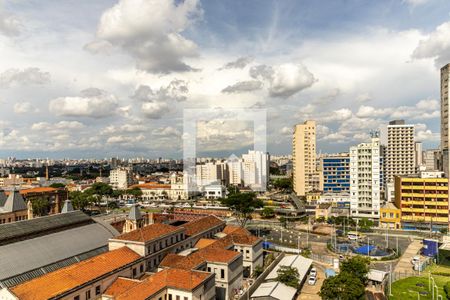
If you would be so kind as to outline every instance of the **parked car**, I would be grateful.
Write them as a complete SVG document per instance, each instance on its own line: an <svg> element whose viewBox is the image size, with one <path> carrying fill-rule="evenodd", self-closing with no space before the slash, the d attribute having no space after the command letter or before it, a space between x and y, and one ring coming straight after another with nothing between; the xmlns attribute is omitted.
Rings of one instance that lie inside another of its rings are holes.
<svg viewBox="0 0 450 300"><path fill-rule="evenodd" d="M315 276L310 276L308 282L309 285L315 285L315 284L317 281L317 277Z"/></svg>
<svg viewBox="0 0 450 300"><path fill-rule="evenodd" d="M317 275L317 270L313 267L310 272L310 276L312 276L316 277Z"/></svg>
<svg viewBox="0 0 450 300"><path fill-rule="evenodd" d="M417 255L412 258L411 263L414 265L418 264L420 261L420 257L421 256Z"/></svg>

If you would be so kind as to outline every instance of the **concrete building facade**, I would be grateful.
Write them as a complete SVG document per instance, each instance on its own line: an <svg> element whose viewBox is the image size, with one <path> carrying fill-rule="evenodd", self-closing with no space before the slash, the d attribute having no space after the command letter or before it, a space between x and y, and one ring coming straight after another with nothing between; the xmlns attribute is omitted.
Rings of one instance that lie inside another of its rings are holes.
<svg viewBox="0 0 450 300"><path fill-rule="evenodd" d="M316 169L316 122L310 120L305 122L302 124L297 124L294 129L292 150L293 152L293 188L297 196L304 196L315 188L310 181L317 172Z"/></svg>
<svg viewBox="0 0 450 300"><path fill-rule="evenodd" d="M416 170L415 148L414 131L414 125L410 124L405 124L405 120L394 120L396 121L391 121L387 127L387 136L388 138L386 152L386 182L393 182L395 176L406 176L414 174Z"/></svg>
<svg viewBox="0 0 450 300"><path fill-rule="evenodd" d="M360 218L364 217L378 220L379 216L380 206L383 189L383 148L380 144L379 136L375 133L369 143L362 143L356 146L350 147L350 212L353 217Z"/></svg>

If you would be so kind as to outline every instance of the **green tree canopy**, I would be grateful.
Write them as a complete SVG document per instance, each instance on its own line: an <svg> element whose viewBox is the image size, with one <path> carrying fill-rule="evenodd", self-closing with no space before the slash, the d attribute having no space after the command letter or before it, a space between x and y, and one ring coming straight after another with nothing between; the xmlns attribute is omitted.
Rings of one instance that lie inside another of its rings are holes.
<svg viewBox="0 0 450 300"><path fill-rule="evenodd" d="M252 213L258 208L262 208L264 205L263 201L256 198L256 193L241 193L239 192L234 194L229 195L228 198L221 199L221 203L231 209L241 227L245 227L246 223L252 218Z"/></svg>
<svg viewBox="0 0 450 300"><path fill-rule="evenodd" d="M48 199L44 197L39 197L32 200L31 199L33 214L36 216L44 216L48 214L50 207L50 203Z"/></svg>
<svg viewBox="0 0 450 300"><path fill-rule="evenodd" d="M291 190L292 188L292 178L278 178L280 179L276 179L273 183L273 186L278 189L285 190Z"/></svg>
<svg viewBox="0 0 450 300"><path fill-rule="evenodd" d="M132 195L134 198L138 199L142 197L143 193L141 189L137 187L134 187L134 188L126 190L126 192L124 192L128 195Z"/></svg>
<svg viewBox="0 0 450 300"><path fill-rule="evenodd" d="M264 207L260 214L264 218L273 218L275 216L275 212L273 208L269 207Z"/></svg>
<svg viewBox="0 0 450 300"><path fill-rule="evenodd" d="M350 273L341 271L338 275L325 279L321 288L319 294L323 300L355 300L364 299L365 289L365 285L354 276Z"/></svg>
<svg viewBox="0 0 450 300"><path fill-rule="evenodd" d="M367 275L369 271L370 261L371 260L367 257L359 256L359 255L347 259L342 262L340 267L341 273L346 272L356 277L364 284L367 282Z"/></svg>
<svg viewBox="0 0 450 300"><path fill-rule="evenodd" d="M50 185L50 187L55 188L65 188L65 184L61 183L54 183Z"/></svg>
<svg viewBox="0 0 450 300"><path fill-rule="evenodd" d="M276 280L288 286L298 289L299 287L299 273L297 268L285 266L280 266L280 267L277 272L277 276Z"/></svg>
<svg viewBox="0 0 450 300"><path fill-rule="evenodd" d="M71 201L74 208L78 210L85 210L86 207L90 205L90 200L89 195L79 191L69 192L69 198Z"/></svg>

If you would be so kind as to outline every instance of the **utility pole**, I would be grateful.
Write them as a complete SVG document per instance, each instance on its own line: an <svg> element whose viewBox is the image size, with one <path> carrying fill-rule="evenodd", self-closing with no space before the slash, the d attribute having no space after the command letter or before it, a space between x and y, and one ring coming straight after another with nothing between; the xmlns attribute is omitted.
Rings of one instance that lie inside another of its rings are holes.
<svg viewBox="0 0 450 300"><path fill-rule="evenodd" d="M389 276L389 296L390 296L394 295L392 293L392 263L389 264L390 269Z"/></svg>

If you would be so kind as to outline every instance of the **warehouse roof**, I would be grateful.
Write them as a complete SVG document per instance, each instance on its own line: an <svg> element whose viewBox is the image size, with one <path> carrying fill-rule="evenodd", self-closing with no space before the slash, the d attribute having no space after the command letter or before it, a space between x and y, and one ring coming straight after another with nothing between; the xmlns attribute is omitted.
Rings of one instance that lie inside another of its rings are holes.
<svg viewBox="0 0 450 300"><path fill-rule="evenodd" d="M279 282L273 281L275 282L266 282L261 284L255 291L251 296L252 299L262 298L267 299L267 298L274 299L285 300L289 300L293 299L297 291L295 288L291 287Z"/></svg>
<svg viewBox="0 0 450 300"><path fill-rule="evenodd" d="M109 225L94 222L94 223L57 232L0 246L0 281L29 272L72 257L103 247L107 246L108 240L119 233ZM37 273L38 276L43 274Z"/></svg>
<svg viewBox="0 0 450 300"><path fill-rule="evenodd" d="M160 223L155 223L133 231L119 235L115 239L119 240L123 240L139 242L145 242L160 238L161 237L171 233L179 232L183 231L183 228Z"/></svg>
<svg viewBox="0 0 450 300"><path fill-rule="evenodd" d="M29 239L44 235L49 233L63 230L72 227L79 226L82 224L89 224L95 222L88 216L80 211L74 211L69 213L52 215L23 221L4 224L0 225L0 245L6 244L20 240Z"/></svg>
<svg viewBox="0 0 450 300"><path fill-rule="evenodd" d="M220 219L216 217L211 215L212 216L208 216L201 218L197 219L188 223L182 225L186 230L186 234L190 236L196 235L201 233L207 230L220 225L225 225L225 222Z"/></svg>
<svg viewBox="0 0 450 300"><path fill-rule="evenodd" d="M275 280L278 276L277 272L280 268L282 266L292 267L297 268L299 275L299 277L300 283L307 274L312 264L312 260L308 258L306 258L300 255L288 255L290 256L285 256L275 267L268 275L266 278L268 280Z"/></svg>

